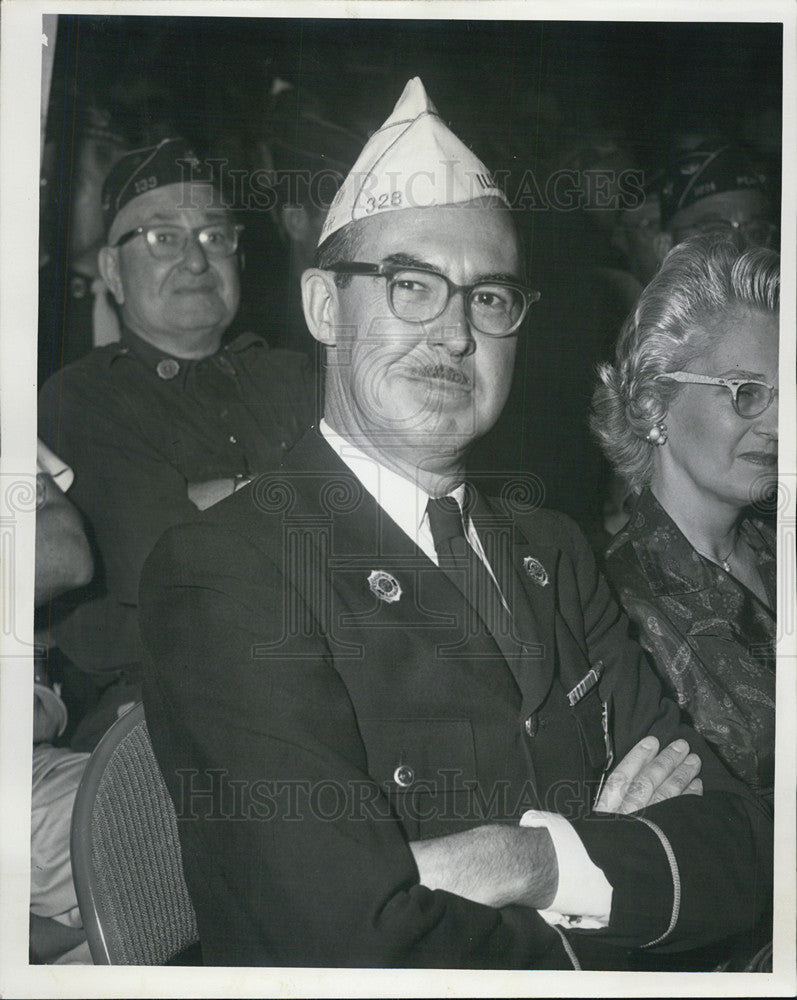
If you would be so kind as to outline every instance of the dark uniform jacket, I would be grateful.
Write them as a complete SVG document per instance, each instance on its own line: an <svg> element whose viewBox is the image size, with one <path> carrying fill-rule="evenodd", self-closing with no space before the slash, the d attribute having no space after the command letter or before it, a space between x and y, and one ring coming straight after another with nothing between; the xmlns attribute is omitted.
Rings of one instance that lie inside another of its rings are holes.
<svg viewBox="0 0 797 1000"><path fill-rule="evenodd" d="M197 509L188 497L188 483L250 475L278 467L287 448L294 444L313 419L313 383L308 360L304 355L270 350L265 340L253 334L240 334L212 356L198 361L173 358L125 330L122 341L96 349L60 371L42 387L39 399L39 435L50 448L72 467L76 476L69 496L87 520L96 549L96 577L88 591L73 596L82 602L55 624L54 637L60 647L82 670L109 671L139 663L142 653L137 626L137 595L140 572L146 557L165 528L196 516Z"/></svg>
<svg viewBox="0 0 797 1000"><path fill-rule="evenodd" d="M480 501L472 516L517 624L518 656L508 658L470 615L459 590L394 523L322 440L312 431L287 458L280 474L268 474L198 519L167 532L146 564L141 586L141 628L152 658L145 675L145 709L153 746L176 806L187 882L196 907L204 958L207 964L547 968L621 966L626 948L676 950L700 945L750 926L766 907L771 883L771 826L762 806L728 775L698 735L680 724L676 705L665 700L575 525L559 514L521 510L511 497L491 504ZM590 856L614 886L611 920L606 931L561 933L524 905L493 908L421 886L408 842L495 822L515 823L529 806L556 811L571 820ZM594 815L590 809L604 771L650 731L664 743L683 735L703 758L704 795L675 798L628 817Z"/></svg>
<svg viewBox="0 0 797 1000"><path fill-rule="evenodd" d="M648 650L665 685L695 727L712 745L731 771L760 793L771 794L774 782L775 715L775 623L776 577L775 539L773 529L756 517L745 518L739 528L755 553L769 601L770 608L731 575L698 553L649 490L644 490L627 525L613 541L606 554L606 573L616 589L623 607L638 628L641 644Z"/></svg>

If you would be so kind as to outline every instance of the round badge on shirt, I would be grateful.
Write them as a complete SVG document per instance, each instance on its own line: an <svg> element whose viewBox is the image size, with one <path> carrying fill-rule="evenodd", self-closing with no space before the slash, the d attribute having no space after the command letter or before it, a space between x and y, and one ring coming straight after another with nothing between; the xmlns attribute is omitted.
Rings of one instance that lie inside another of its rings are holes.
<svg viewBox="0 0 797 1000"><path fill-rule="evenodd" d="M164 380L170 380L178 375L180 368L178 361L172 358L164 358L156 365L156 371L159 377Z"/></svg>

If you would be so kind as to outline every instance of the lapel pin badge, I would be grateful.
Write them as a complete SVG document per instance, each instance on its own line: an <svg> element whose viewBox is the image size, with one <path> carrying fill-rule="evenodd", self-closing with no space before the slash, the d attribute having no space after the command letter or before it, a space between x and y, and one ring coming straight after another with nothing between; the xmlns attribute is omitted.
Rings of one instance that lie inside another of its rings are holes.
<svg viewBox="0 0 797 1000"><path fill-rule="evenodd" d="M368 583L371 590L379 599L387 603L394 603L400 599L402 592L401 586L396 578L386 571L380 570L373 570L368 577Z"/></svg>
<svg viewBox="0 0 797 1000"><path fill-rule="evenodd" d="M538 585L542 587L546 586L549 582L549 578L546 570L539 560L531 556L526 556L523 560L523 568L532 580Z"/></svg>

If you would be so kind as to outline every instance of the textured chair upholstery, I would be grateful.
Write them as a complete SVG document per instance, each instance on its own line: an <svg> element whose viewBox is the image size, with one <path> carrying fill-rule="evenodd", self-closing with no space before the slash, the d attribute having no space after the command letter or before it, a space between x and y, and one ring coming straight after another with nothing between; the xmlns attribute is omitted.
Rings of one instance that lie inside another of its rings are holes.
<svg viewBox="0 0 797 1000"><path fill-rule="evenodd" d="M71 855L76 892L94 964L164 965L199 939L195 915L184 880L175 813L152 750L141 704L135 706L110 728L90 758L76 796L71 827Z"/></svg>

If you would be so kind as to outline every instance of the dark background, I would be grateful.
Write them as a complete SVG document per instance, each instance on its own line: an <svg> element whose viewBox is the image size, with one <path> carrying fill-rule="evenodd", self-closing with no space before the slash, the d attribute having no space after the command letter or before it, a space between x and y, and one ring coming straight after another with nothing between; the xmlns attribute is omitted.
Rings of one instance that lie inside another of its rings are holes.
<svg viewBox="0 0 797 1000"><path fill-rule="evenodd" d="M723 132L757 138L767 111L771 116L769 143L779 139L782 35L780 24L690 24L643 22L598 22L345 20L60 16L50 109L50 130L53 134L87 96L99 96L133 132L160 119L168 120L199 145L215 143L221 133L256 132L263 123L266 94L273 74L283 76L300 88L323 95L331 114L354 124L376 127L388 114L408 77L419 74L441 113L464 138L512 136L550 115L551 98L558 104L558 118L572 128L610 127L620 129L646 168L664 154L669 134L690 124L719 126ZM526 136L543 143L546 135Z"/></svg>

